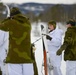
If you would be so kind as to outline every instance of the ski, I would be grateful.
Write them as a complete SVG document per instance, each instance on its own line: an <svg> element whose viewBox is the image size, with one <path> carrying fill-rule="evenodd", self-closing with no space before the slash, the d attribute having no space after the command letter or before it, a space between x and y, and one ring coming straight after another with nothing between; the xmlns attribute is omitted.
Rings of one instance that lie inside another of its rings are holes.
<svg viewBox="0 0 76 75"><path fill-rule="evenodd" d="M43 49L43 53L44 65L44 74L47 75L48 75L47 62L47 53L45 48L44 39L42 35L42 41ZM44 26L42 24L41 27L41 33L43 30Z"/></svg>

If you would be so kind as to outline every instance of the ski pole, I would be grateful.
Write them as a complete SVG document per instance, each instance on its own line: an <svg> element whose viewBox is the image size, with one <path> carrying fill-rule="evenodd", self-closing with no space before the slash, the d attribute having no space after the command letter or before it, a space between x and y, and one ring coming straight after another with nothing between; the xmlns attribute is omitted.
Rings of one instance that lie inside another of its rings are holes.
<svg viewBox="0 0 76 75"><path fill-rule="evenodd" d="M33 44L40 40L41 38L40 36L40 38L36 40L36 41L31 44Z"/></svg>
<svg viewBox="0 0 76 75"><path fill-rule="evenodd" d="M40 40L41 38L42 40L41 36L40 38L33 42L32 44L33 44ZM41 35L46 36L48 34L43 34Z"/></svg>
<svg viewBox="0 0 76 75"><path fill-rule="evenodd" d="M43 35L42 37L42 41L43 49L44 61L44 71L45 75L48 75L47 64L47 55L44 42ZM43 30L44 26L42 24L41 27L41 33Z"/></svg>

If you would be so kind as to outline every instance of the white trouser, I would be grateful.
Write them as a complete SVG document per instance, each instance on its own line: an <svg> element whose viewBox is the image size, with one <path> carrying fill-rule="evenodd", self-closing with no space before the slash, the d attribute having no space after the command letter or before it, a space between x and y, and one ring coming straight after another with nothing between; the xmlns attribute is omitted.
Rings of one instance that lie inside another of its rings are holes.
<svg viewBox="0 0 76 75"><path fill-rule="evenodd" d="M34 75L33 66L34 65L30 63L28 64L8 64L8 75Z"/></svg>
<svg viewBox="0 0 76 75"><path fill-rule="evenodd" d="M1 66L2 75L6 75L6 64L1 61L0 62L0 68Z"/></svg>
<svg viewBox="0 0 76 75"><path fill-rule="evenodd" d="M2 73L2 75L5 75L6 73L6 68L5 70L6 64L3 62L6 56L6 53L4 49L3 48L0 52L0 65Z"/></svg>
<svg viewBox="0 0 76 75"><path fill-rule="evenodd" d="M60 67L54 67L53 71L53 75L62 75Z"/></svg>
<svg viewBox="0 0 76 75"><path fill-rule="evenodd" d="M61 63L62 57L61 55L59 56L56 55L56 52L50 52L50 57L51 63L53 66L53 75L62 75L60 67L61 67Z"/></svg>
<svg viewBox="0 0 76 75"><path fill-rule="evenodd" d="M76 75L76 61L66 61L66 75Z"/></svg>

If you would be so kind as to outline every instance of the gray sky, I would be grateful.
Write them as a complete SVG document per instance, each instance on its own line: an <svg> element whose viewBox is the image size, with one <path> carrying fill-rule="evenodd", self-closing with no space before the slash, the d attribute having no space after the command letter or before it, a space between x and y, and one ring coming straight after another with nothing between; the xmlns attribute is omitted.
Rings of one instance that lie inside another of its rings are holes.
<svg viewBox="0 0 76 75"><path fill-rule="evenodd" d="M57 3L70 4L75 4L76 2L76 0L0 0L6 3L19 3L19 4L28 2L32 2L45 3Z"/></svg>

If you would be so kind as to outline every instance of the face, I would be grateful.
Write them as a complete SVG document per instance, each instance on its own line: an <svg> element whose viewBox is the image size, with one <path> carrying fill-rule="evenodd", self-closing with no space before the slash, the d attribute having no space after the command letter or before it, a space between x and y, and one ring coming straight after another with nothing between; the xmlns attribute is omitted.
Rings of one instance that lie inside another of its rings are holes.
<svg viewBox="0 0 76 75"><path fill-rule="evenodd" d="M54 30L54 26L51 24L49 24L48 27L50 30Z"/></svg>
<svg viewBox="0 0 76 75"><path fill-rule="evenodd" d="M71 27L71 24L67 24L67 26L66 24L67 28Z"/></svg>

